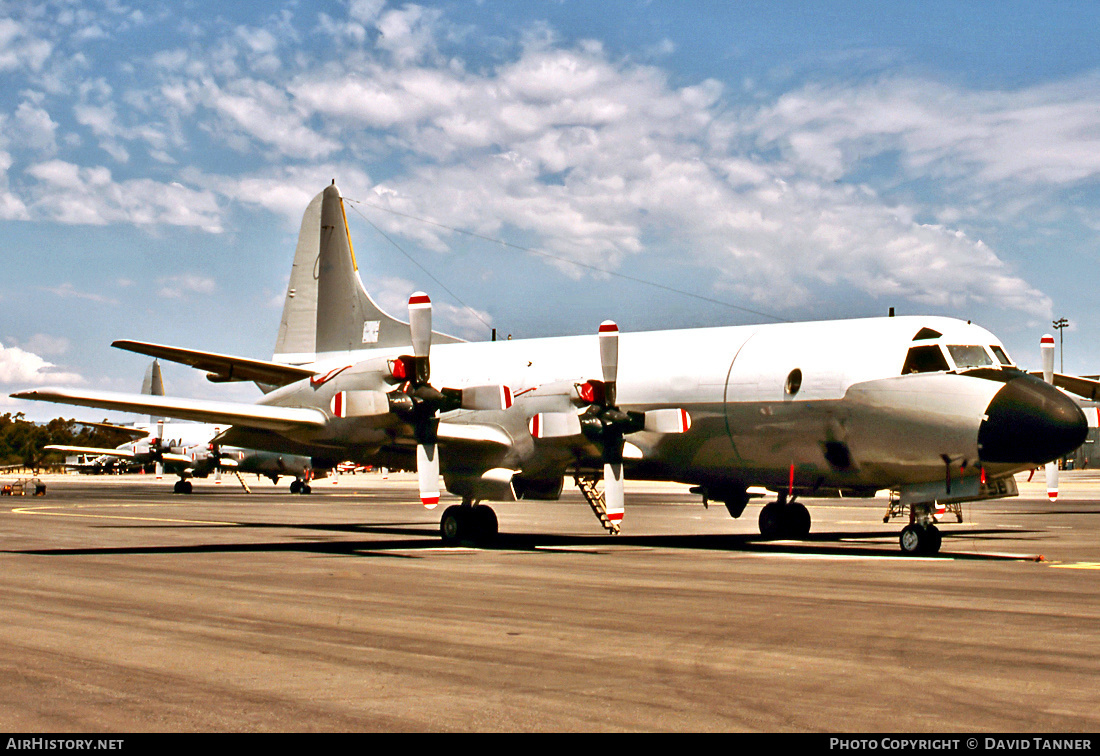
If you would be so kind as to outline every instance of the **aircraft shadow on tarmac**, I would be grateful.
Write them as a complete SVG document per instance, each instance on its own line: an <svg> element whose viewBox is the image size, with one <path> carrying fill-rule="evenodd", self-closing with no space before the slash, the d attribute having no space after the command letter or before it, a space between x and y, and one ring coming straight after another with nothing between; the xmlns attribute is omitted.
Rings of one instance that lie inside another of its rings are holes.
<svg viewBox="0 0 1100 756"><path fill-rule="evenodd" d="M339 523L241 523L229 525L142 525L142 530L210 527L243 531L281 529L322 533L388 535L396 537L388 540L336 540L337 536L310 538L298 537L292 541L265 541L253 543L216 543L183 545L4 550L0 553L54 556L293 552L364 557L423 558L442 551L471 548L472 542L448 547L441 544L438 528L419 523L350 524ZM552 552L556 549L572 552L611 553L622 547L857 557L901 557L895 535L881 531L812 533L801 541L771 541L752 534L624 535L580 535L500 533L491 545L476 546L483 550ZM952 539L979 539L993 547L1003 539L1044 534L1038 530L975 529L945 531L942 551L934 558L984 560L1027 559L1030 555L951 550ZM118 528L129 526L107 525L99 528Z"/></svg>

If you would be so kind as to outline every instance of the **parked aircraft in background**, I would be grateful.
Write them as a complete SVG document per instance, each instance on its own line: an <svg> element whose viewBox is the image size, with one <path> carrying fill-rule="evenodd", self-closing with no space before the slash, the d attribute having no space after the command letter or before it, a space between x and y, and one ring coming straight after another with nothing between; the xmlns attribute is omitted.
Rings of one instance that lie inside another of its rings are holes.
<svg viewBox="0 0 1100 756"><path fill-rule="evenodd" d="M214 441L223 428L212 424L188 422L165 422L162 418L151 416L148 423L139 423L129 426L94 423L87 424L114 430L130 436L132 440L113 448L49 445L43 449L81 455L95 455L97 464L103 465L106 459L141 467L154 463L157 480L161 478L166 470L179 477L174 486L175 493L192 493L191 478L205 478L213 474L219 481L223 469L235 473L242 484L241 473L254 473L268 477L275 483L283 476L294 476L290 489L296 493L310 493L309 481L316 477L326 477L328 470L315 471L309 457L223 446ZM143 396L164 396L162 372L158 362L154 361L146 372L142 392Z"/></svg>
<svg viewBox="0 0 1100 756"><path fill-rule="evenodd" d="M1087 427L1079 407L1058 389L1018 369L994 335L971 323L945 317L902 317L625 333L607 320L592 335L471 343L432 332L430 298L418 291L409 300L409 324L383 313L364 290L353 255L340 193L334 184L315 197L305 212L272 362L132 341L114 342L117 347L206 369L210 381L253 380L267 392L256 405L56 388L27 389L12 396L233 425L219 437L221 443L306 455L330 467L345 460L418 471L421 500L431 508L439 499L439 478L463 502L446 508L439 524L444 541L491 539L498 532L496 514L482 501L559 498L566 475L573 478L608 532L619 532L625 508L624 477L690 483L705 501L722 501L733 517L741 516L756 485L776 493L758 515L763 536L801 538L810 531L810 514L798 497L841 495L863 497L888 488L911 517L899 540L906 553L935 553L942 541L932 517L937 505L1016 495L1014 473L1045 464L1082 444Z"/></svg>

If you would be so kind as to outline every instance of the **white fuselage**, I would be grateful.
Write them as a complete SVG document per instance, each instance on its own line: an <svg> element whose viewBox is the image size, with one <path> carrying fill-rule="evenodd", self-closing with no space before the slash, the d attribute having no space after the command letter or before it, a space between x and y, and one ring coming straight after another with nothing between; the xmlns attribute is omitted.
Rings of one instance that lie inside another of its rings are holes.
<svg viewBox="0 0 1100 756"><path fill-rule="evenodd" d="M636 453L627 455L631 476L717 484L789 486L792 466L797 488L870 490L941 478L950 465L961 475L979 475L978 431L986 408L1003 383L954 373L970 365L944 365L945 369L902 376L908 353L921 329L932 329L938 336L918 341L923 346L963 345L980 347L991 368L1002 368L992 348L1002 349L998 340L985 329L955 319L905 317L632 333L620 334L617 404L626 411L681 407L691 414L691 430L674 436L642 432L627 437ZM602 375L596 335L437 345L431 351L431 385L457 388L494 383L507 384L516 400L512 408L503 412L456 411L443 416L450 423L495 424L513 439L512 449L499 464L540 475L557 463L527 434L528 421L535 413L578 409L576 385ZM326 407L334 392L350 388L389 389L383 381L385 361L409 350L371 351L369 361L353 366L318 387L307 381L272 393L263 402L291 406ZM365 459L389 437L367 421L360 436ZM363 352L323 355L317 364L322 371L362 359ZM348 425L332 430L347 437ZM990 473L1005 474L1010 470L1003 466Z"/></svg>

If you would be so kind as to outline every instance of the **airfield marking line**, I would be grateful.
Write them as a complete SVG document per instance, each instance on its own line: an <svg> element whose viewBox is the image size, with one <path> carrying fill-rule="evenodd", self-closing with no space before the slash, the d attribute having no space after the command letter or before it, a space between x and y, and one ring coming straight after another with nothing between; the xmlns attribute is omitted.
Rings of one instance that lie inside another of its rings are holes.
<svg viewBox="0 0 1100 756"><path fill-rule="evenodd" d="M1076 562L1063 564L1055 563L1050 563L1048 566L1055 568L1068 569L1100 570L1100 562Z"/></svg>
<svg viewBox="0 0 1100 756"><path fill-rule="evenodd" d="M88 518L133 520L138 521L170 522L191 524L224 525L240 525L240 522L214 521L209 521L193 519L181 519L161 517L144 517L108 514L91 514L57 511L46 511L57 507L50 505L44 505L37 507L24 507L14 508L9 511L17 514ZM162 504L90 504L88 505L76 505L75 508L92 507L96 508L166 506Z"/></svg>

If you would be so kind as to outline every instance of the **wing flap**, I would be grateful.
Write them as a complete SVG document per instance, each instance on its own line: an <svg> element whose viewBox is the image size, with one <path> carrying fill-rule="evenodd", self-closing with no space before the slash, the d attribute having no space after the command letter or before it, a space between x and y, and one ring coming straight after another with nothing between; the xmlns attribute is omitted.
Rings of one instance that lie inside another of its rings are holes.
<svg viewBox="0 0 1100 756"><path fill-rule="evenodd" d="M277 386L286 385L314 375L316 371L297 366L150 343L126 340L119 340L112 343L114 347L190 366L208 372L208 379L214 382L251 381Z"/></svg>
<svg viewBox="0 0 1100 756"><path fill-rule="evenodd" d="M315 409L188 399L113 392L85 391L61 388L40 388L20 392L10 395L15 398L92 407L143 414L150 414L208 423L223 423L279 432L301 429L320 428L326 426L327 418L323 412Z"/></svg>

